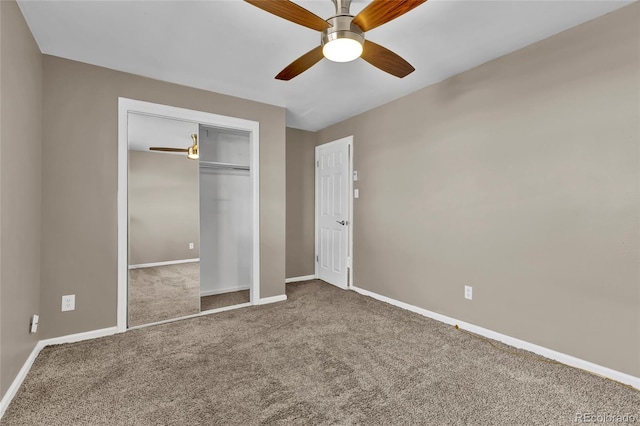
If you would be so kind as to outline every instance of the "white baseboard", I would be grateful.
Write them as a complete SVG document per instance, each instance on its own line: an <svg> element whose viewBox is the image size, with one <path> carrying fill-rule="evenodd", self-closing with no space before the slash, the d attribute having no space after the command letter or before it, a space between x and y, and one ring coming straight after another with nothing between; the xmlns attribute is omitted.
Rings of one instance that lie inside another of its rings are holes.
<svg viewBox="0 0 640 426"><path fill-rule="evenodd" d="M191 259L187 259L168 261L150 263L131 265L129 265L128 269L136 269L153 267L179 264L188 263L192 263L199 262L201 258L195 258Z"/></svg>
<svg viewBox="0 0 640 426"><path fill-rule="evenodd" d="M68 335L42 340L38 343L43 345L42 347L59 344L70 343L93 339L107 336L115 334L118 332L118 327L112 327L79 333Z"/></svg>
<svg viewBox="0 0 640 426"><path fill-rule="evenodd" d="M200 297L202 297L220 294L232 292L245 290L249 290L250 286L246 285L248 286L244 286L236 287L238 286L224 288L222 289L209 290L201 291L200 293Z"/></svg>
<svg viewBox="0 0 640 426"><path fill-rule="evenodd" d="M279 302L288 300L287 299L286 293L282 295L274 296L265 298L261 298L255 302L256 305L261 305Z"/></svg>
<svg viewBox="0 0 640 426"><path fill-rule="evenodd" d="M55 338L41 340L37 342L35 346L0 402L0 419L2 418L6 410L22 384L39 353L44 347L55 344L70 343L111 335L117 333L117 326L103 329L63 336Z"/></svg>
<svg viewBox="0 0 640 426"><path fill-rule="evenodd" d="M351 289L359 293L424 316L451 325L456 325L460 328L468 331L509 345L517 348L526 350L569 366L585 370L592 373L629 385L640 390L640 378L624 373L596 364L544 347L468 323L396 300L367 290L352 286Z"/></svg>
<svg viewBox="0 0 640 426"><path fill-rule="evenodd" d="M35 346L15 378L0 401L0 420L5 412L27 375L38 354L44 346L40 346L40 340Z"/></svg>
<svg viewBox="0 0 640 426"><path fill-rule="evenodd" d="M305 281L316 279L316 276L314 275L309 275L305 276L300 276L296 277L288 278L285 279L285 283L292 283L296 282Z"/></svg>

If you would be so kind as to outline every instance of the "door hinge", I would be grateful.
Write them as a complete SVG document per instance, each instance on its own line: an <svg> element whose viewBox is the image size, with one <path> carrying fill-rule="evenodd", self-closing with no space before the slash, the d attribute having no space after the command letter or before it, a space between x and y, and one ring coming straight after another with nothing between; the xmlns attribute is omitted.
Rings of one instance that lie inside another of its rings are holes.
<svg viewBox="0 0 640 426"><path fill-rule="evenodd" d="M319 256L316 256L316 262L319 262Z"/></svg>
<svg viewBox="0 0 640 426"><path fill-rule="evenodd" d="M316 167L319 167L319 160L317 160L316 163Z"/></svg>

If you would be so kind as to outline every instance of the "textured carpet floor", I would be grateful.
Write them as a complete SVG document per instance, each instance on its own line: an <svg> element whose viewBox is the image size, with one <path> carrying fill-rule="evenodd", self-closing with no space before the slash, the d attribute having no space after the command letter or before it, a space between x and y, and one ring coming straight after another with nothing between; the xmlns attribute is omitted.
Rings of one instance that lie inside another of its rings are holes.
<svg viewBox="0 0 640 426"><path fill-rule="evenodd" d="M128 314L129 326L136 326L198 313L200 312L200 277L199 262L187 263L129 270L128 299Z"/></svg>
<svg viewBox="0 0 640 426"><path fill-rule="evenodd" d="M42 351L0 424L4 425L255 425L259 424L470 425L573 425L577 413L639 414L640 392L573 368L505 353L474 337L448 326L375 300L319 282L287 285L287 302L246 308L132 331L87 342L48 347Z"/></svg>
<svg viewBox="0 0 640 426"><path fill-rule="evenodd" d="M135 269L129 270L129 285L128 289L129 305L129 327L137 326L199 313L198 312L250 302L249 290L245 290L204 297L200 298L200 271L198 262Z"/></svg>
<svg viewBox="0 0 640 426"><path fill-rule="evenodd" d="M221 294L201 297L201 311L211 310L218 308L236 305L250 302L250 294L249 290L242 290L240 291L232 292Z"/></svg>

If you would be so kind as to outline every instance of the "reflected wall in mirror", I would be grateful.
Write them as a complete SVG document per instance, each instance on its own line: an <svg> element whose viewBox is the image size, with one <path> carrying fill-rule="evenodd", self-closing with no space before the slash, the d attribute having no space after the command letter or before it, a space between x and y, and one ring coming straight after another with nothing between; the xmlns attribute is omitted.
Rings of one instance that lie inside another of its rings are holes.
<svg viewBox="0 0 640 426"><path fill-rule="evenodd" d="M152 146L186 148L192 144L191 134L198 134L198 124L161 117L130 113L128 118L129 160L128 192L129 238L128 327L137 326L194 314L200 313L200 264L199 177L198 160L188 160L185 153L152 152L148 148Z"/></svg>

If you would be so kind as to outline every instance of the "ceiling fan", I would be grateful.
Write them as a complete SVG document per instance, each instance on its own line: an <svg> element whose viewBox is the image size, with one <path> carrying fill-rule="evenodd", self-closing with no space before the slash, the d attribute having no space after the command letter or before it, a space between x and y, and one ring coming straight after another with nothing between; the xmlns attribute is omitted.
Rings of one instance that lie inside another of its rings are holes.
<svg viewBox="0 0 640 426"><path fill-rule="evenodd" d="M397 54L377 44L365 39L365 32L382 25L410 11L428 0L374 0L355 17L349 13L351 0L333 0L337 14L325 20L306 9L289 0L245 0L246 2L275 15L298 24L321 32L321 45L301 56L281 71L275 78L288 81L305 71L325 57L330 60L338 62L347 62L361 57L372 65L401 79L416 69Z"/></svg>
<svg viewBox="0 0 640 426"><path fill-rule="evenodd" d="M197 134L192 134L191 137L194 144L187 148L158 147L152 147L148 148L152 151L169 152L187 152L187 158L190 159L195 160L199 158L199 148L197 140L198 137Z"/></svg>

